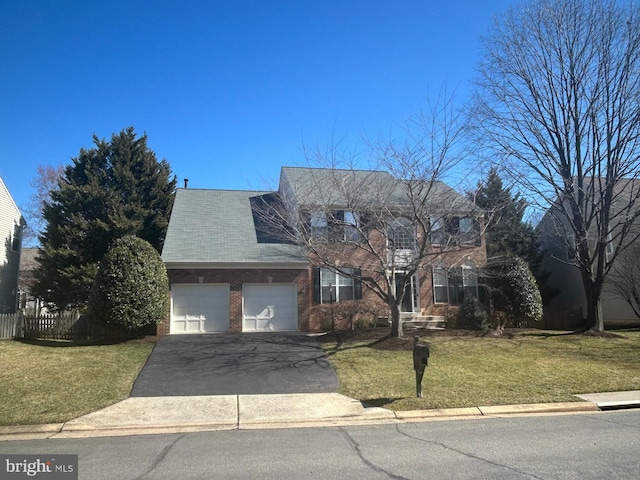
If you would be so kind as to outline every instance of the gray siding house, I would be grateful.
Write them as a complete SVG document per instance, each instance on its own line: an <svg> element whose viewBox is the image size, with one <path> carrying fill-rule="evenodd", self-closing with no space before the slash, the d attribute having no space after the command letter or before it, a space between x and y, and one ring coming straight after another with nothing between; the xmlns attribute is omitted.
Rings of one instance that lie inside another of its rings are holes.
<svg viewBox="0 0 640 480"><path fill-rule="evenodd" d="M22 241L22 234L26 223L2 179L0 177L0 234L1 238L0 247L0 313L14 313L17 307L18 279Z"/></svg>
<svg viewBox="0 0 640 480"><path fill-rule="evenodd" d="M558 291L545 308L544 324L546 328L570 329L586 327L587 303L580 271L576 264L575 239L567 221L556 211L549 210L535 228L541 240L545 255L542 268L551 274L548 280L549 286ZM619 234L621 222L626 221L627 215L621 208L614 208L611 219L611 229L608 236L605 261L607 266L611 263L611 272L605 281L601 297L602 311L605 327L640 326L640 321L629 304L613 289L612 278L619 262L629 261L629 250L625 250L622 255L614 256L614 252L619 248ZM625 205L624 195L635 194L640 185L636 179L621 183L619 188L615 193L620 197L620 205ZM629 240L640 241L632 231L623 245L628 245ZM589 236L590 248L593 249L597 235L593 234ZM636 228L635 222L631 228Z"/></svg>

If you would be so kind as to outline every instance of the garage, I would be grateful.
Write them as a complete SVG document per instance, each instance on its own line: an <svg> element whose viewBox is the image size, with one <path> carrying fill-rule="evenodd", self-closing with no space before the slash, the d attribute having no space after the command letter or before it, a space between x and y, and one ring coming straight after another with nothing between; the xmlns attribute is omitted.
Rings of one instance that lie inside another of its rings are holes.
<svg viewBox="0 0 640 480"><path fill-rule="evenodd" d="M262 331L285 331L298 330L298 320L297 289L295 284L244 284L243 289L243 332Z"/></svg>
<svg viewBox="0 0 640 480"><path fill-rule="evenodd" d="M170 334L229 332L229 295L230 291L229 284L174 284L171 291L172 295L172 304Z"/></svg>

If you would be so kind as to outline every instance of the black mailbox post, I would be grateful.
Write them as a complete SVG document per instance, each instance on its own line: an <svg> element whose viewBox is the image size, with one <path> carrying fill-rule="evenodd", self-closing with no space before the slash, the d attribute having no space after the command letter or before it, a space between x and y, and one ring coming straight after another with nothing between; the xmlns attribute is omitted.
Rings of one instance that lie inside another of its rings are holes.
<svg viewBox="0 0 640 480"><path fill-rule="evenodd" d="M419 336L414 337L413 357L414 369L416 373L416 387L417 397L422 397L422 381L425 369L428 365L428 359L430 354L428 345L419 342Z"/></svg>

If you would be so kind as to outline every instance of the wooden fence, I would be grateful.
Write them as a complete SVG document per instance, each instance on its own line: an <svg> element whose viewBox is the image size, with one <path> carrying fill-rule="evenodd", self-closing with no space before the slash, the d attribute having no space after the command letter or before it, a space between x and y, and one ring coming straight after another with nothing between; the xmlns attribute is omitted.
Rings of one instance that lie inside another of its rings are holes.
<svg viewBox="0 0 640 480"><path fill-rule="evenodd" d="M26 315L18 313L0 315L0 338L52 339L77 340L99 338L105 334L100 326L93 323L86 317L77 314L55 315Z"/></svg>

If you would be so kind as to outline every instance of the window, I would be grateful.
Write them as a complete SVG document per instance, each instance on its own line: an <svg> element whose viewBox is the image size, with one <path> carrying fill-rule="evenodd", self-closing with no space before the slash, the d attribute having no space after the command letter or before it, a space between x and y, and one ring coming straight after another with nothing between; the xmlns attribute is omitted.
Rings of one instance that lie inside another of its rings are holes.
<svg viewBox="0 0 640 480"><path fill-rule="evenodd" d="M14 230L12 238L11 246L11 250L16 252L20 250L21 243L22 237L22 229L21 225L16 224L15 226L14 224Z"/></svg>
<svg viewBox="0 0 640 480"><path fill-rule="evenodd" d="M448 303L457 305L462 303L464 298L464 292L462 274L461 269L455 268L447 272L448 276L448 289L449 299Z"/></svg>
<svg viewBox="0 0 640 480"><path fill-rule="evenodd" d="M468 217L460 218L459 225L459 232L460 244L465 245L480 245L480 230L478 222L476 219Z"/></svg>
<svg viewBox="0 0 640 480"><path fill-rule="evenodd" d="M464 290L463 298L471 297L478 299L478 280L476 271L473 267L467 266L462 266L462 272L463 292Z"/></svg>
<svg viewBox="0 0 640 480"><path fill-rule="evenodd" d="M614 248L611 231L609 232L607 236L607 240L605 252L605 258L608 263L611 259L614 253Z"/></svg>
<svg viewBox="0 0 640 480"><path fill-rule="evenodd" d="M358 242L362 240L361 229L361 223L360 216L355 212L347 211L343 211L343 233L342 237L344 241L351 242Z"/></svg>
<svg viewBox="0 0 640 480"><path fill-rule="evenodd" d="M325 212L311 212L310 217L310 231L311 239L316 240L327 240L328 234L328 224L327 217Z"/></svg>
<svg viewBox="0 0 640 480"><path fill-rule="evenodd" d="M328 268L315 267L314 270L314 303L332 303L349 300L361 299L361 283L358 277L360 276L360 270L353 268L346 268L340 269L345 273L355 276L342 275Z"/></svg>
<svg viewBox="0 0 640 480"><path fill-rule="evenodd" d="M433 245L480 245L480 234L478 221L470 217L459 217L455 216L446 218L438 217L430 217L430 240Z"/></svg>
<svg viewBox="0 0 640 480"><path fill-rule="evenodd" d="M355 212L338 210L329 212L319 211L313 211L309 213L309 231L310 239L319 242L324 242L328 241L337 242L359 242L362 238L362 227L360 215Z"/></svg>
<svg viewBox="0 0 640 480"><path fill-rule="evenodd" d="M415 251L416 247L416 238L415 229L409 220L405 218L398 218L391 223L388 230L388 234L389 248L393 250L408 250Z"/></svg>
<svg viewBox="0 0 640 480"><path fill-rule="evenodd" d="M433 267L433 281L434 303L445 303L457 305L462 303L465 297L469 297L478 298L478 282L476 269L470 266L463 266L450 269L446 269L442 267Z"/></svg>
<svg viewBox="0 0 640 480"><path fill-rule="evenodd" d="M447 280L447 274L445 269L441 267L433 267L433 281L434 299L434 303L448 303Z"/></svg>

